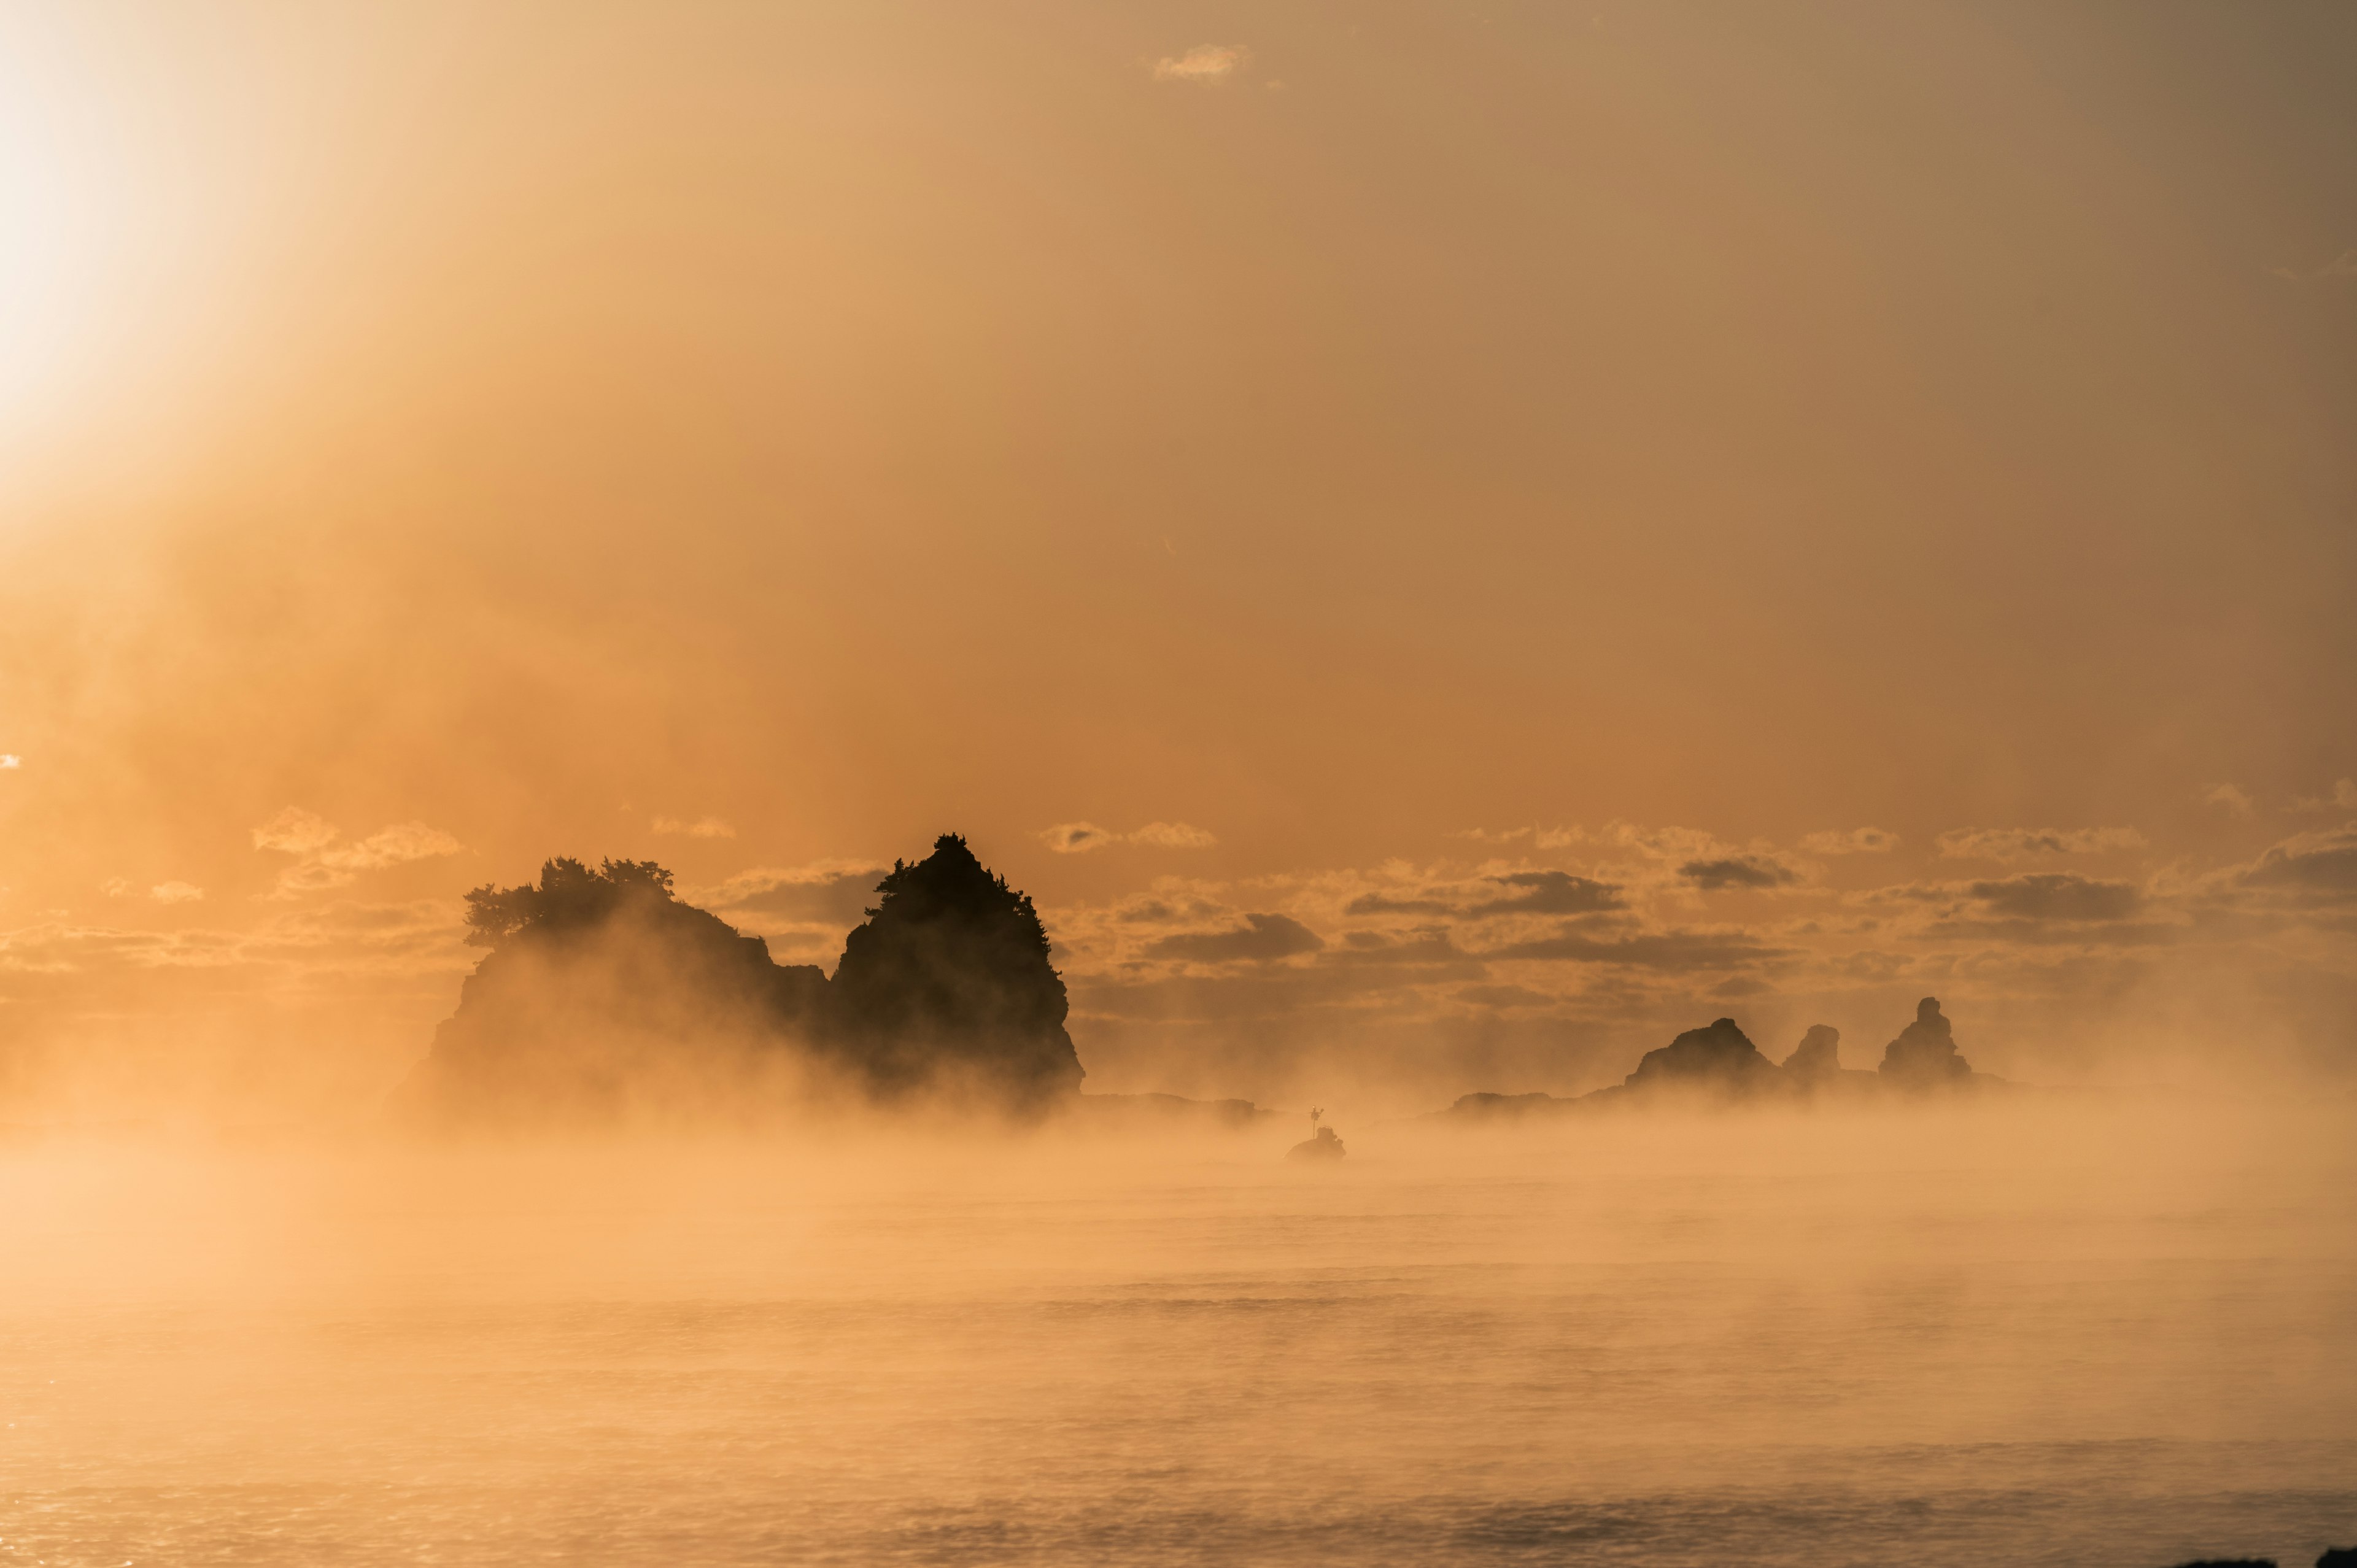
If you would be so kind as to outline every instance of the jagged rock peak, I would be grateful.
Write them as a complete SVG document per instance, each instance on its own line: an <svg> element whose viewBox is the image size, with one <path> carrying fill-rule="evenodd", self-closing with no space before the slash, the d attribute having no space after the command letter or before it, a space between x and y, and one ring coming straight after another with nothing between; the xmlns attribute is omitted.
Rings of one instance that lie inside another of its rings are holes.
<svg viewBox="0 0 2357 1568"><path fill-rule="evenodd" d="M1889 1044L1878 1070L1888 1079L1913 1088L1936 1088L1954 1084L1973 1076L1969 1063L1961 1057L1953 1037L1953 1028L1935 997L1924 997L1919 1004L1917 1017Z"/></svg>
<svg viewBox="0 0 2357 1568"><path fill-rule="evenodd" d="M1732 1018L1721 1017L1705 1028L1685 1031L1675 1037L1670 1046L1647 1052L1625 1083L1633 1089L1674 1084L1745 1090L1774 1080L1775 1066L1759 1051Z"/></svg>
<svg viewBox="0 0 2357 1568"><path fill-rule="evenodd" d="M878 885L879 898L865 923L851 932L830 988L833 1020L839 1044L864 1067L878 1089L893 1091L949 1072L983 1079L1016 1104L1034 1103L1077 1090L1083 1073L1064 1025L1070 1005L1062 981L1049 961L1049 941L1030 898L983 866L961 835L945 833L936 840L932 854L912 865L899 861Z"/></svg>
<svg viewBox="0 0 2357 1568"><path fill-rule="evenodd" d="M1810 1026L1795 1049L1781 1065L1786 1073L1799 1079L1813 1080L1835 1077L1842 1071L1838 1053L1839 1031L1831 1026L1820 1024Z"/></svg>

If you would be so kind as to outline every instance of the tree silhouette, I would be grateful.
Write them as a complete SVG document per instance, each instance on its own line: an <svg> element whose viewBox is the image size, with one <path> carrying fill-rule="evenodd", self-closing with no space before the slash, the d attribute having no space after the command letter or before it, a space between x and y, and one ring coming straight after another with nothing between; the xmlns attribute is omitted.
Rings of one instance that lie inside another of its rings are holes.
<svg viewBox="0 0 2357 1568"><path fill-rule="evenodd" d="M1070 1004L1063 983L1049 961L1049 941L1030 898L983 866L961 835L942 834L931 855L915 864L898 862L877 886L879 899L864 924L851 932L830 987L829 1004L838 1040L882 1091L899 1091L939 1077L962 1075L980 1080L1017 1106L1076 1090L1083 1073L1065 1026Z"/></svg>
<svg viewBox="0 0 2357 1568"><path fill-rule="evenodd" d="M654 862L605 859L595 871L569 856L544 861L539 883L501 889L489 883L466 894L468 945L496 949L522 932L578 930L603 923L626 904L666 902L673 899L673 874Z"/></svg>

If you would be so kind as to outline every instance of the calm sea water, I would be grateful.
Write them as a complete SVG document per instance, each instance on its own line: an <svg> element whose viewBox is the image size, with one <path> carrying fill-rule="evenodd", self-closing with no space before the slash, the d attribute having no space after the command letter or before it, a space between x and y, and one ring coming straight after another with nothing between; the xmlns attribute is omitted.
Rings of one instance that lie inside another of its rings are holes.
<svg viewBox="0 0 2357 1568"><path fill-rule="evenodd" d="M1362 1128L1341 1167L1304 1172L1275 1158L1297 1133L1149 1145L968 1141L527 1151L103 1146L19 1139L0 1164L0 1563L1448 1563L2169 1564L2201 1553L2269 1554L2304 1565L2327 1543L2357 1544L2357 1123L2344 1112L1624 1122L1465 1140Z"/></svg>

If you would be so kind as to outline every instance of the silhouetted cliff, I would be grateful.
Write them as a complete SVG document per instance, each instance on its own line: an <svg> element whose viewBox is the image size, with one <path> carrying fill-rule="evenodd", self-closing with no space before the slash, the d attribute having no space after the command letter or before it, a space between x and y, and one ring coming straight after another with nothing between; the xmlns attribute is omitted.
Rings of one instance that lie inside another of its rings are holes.
<svg viewBox="0 0 2357 1568"><path fill-rule="evenodd" d="M1049 942L1030 899L981 865L962 837L944 834L925 861L896 866L878 886L879 903L850 935L828 994L829 1041L882 1093L891 1094L952 1077L1026 1107L1077 1090L1083 1073L1064 1025L1069 1006L1064 984L1049 961Z"/></svg>
<svg viewBox="0 0 2357 1568"><path fill-rule="evenodd" d="M1824 1024L1811 1026L1793 1052L1782 1062L1782 1070L1792 1091L1811 1099L1835 1097L1850 1100L1875 1093L1880 1088L1878 1077L1875 1072L1845 1069L1839 1061L1839 1031Z"/></svg>
<svg viewBox="0 0 2357 1568"><path fill-rule="evenodd" d="M810 1027L822 1004L826 980L815 967L778 967L759 939L741 936L719 918L673 897L670 874L651 863L607 860L596 870L560 857L544 864L538 886L479 888L468 896L468 943L491 950L462 986L458 1008L436 1031L431 1052L401 1090L401 1108L443 1121L513 1122L610 1120L630 1105L672 1112L751 1093L782 1047Z"/></svg>
<svg viewBox="0 0 2357 1568"><path fill-rule="evenodd" d="M983 868L961 838L945 834L924 862L895 865L831 982L817 967L777 965L764 943L673 896L671 874L651 862L549 860L537 886L480 887L468 896L468 942L491 950L463 985L457 1008L396 1098L398 1109L440 1122L577 1122L664 1114L763 1113L815 1090L848 1086L880 1100L934 1090L961 1101L1028 1112L1077 1090L1082 1073L1064 1025L1067 997L1030 899Z"/></svg>
<svg viewBox="0 0 2357 1568"><path fill-rule="evenodd" d="M1813 1083L1836 1077L1842 1070L1838 1058L1839 1030L1821 1024L1810 1026L1795 1049L1781 1065L1784 1071L1797 1081Z"/></svg>
<svg viewBox="0 0 2357 1568"><path fill-rule="evenodd" d="M1669 1046L1646 1052L1634 1071L1623 1081L1632 1092L1679 1087L1742 1094L1781 1089L1785 1083L1775 1065L1760 1053L1731 1018L1721 1017L1706 1027L1681 1032Z"/></svg>
<svg viewBox="0 0 2357 1568"><path fill-rule="evenodd" d="M1937 998L1926 997L1920 1002L1916 1019L1888 1045L1879 1070L1885 1081L1913 1091L1955 1087L1975 1077L1968 1062L1961 1057L1953 1041L1951 1023L1943 1014Z"/></svg>

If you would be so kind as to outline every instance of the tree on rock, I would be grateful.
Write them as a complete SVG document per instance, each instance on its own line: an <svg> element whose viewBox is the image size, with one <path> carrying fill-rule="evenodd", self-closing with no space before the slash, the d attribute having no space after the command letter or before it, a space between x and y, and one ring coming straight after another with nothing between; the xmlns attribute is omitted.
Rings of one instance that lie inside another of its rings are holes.
<svg viewBox="0 0 2357 1568"><path fill-rule="evenodd" d="M851 932L834 981L814 966L776 964L763 941L673 896L671 874L652 862L548 860L536 885L479 887L467 897L468 942L490 950L461 988L459 1005L398 1095L401 1109L441 1122L567 1122L724 1118L752 1121L851 1093L888 1100L925 1091L973 1108L1029 1112L1077 1090L1082 1072L1065 1026L1068 1000L1032 901L983 867L961 837L945 835L924 861L895 865L865 923Z"/></svg>
<svg viewBox="0 0 2357 1568"><path fill-rule="evenodd" d="M562 856L544 863L538 883L503 888L489 884L467 895L468 942L490 950L461 989L459 1004L399 1095L403 1109L443 1122L601 1122L630 1116L744 1112L769 1093L770 1081L790 1071L791 1049L815 1025L826 982L815 966L777 966L760 938L744 936L717 918L673 897L671 874L653 862L605 860L597 869Z"/></svg>
<svg viewBox="0 0 2357 1568"><path fill-rule="evenodd" d="M831 1032L837 1046L881 1093L897 1094L930 1086L981 1090L1016 1109L1034 1107L1077 1090L1083 1073L1065 1026L1069 1004L1064 983L1049 961L1049 941L1029 897L984 867L960 835L944 833L923 861L899 864L878 884L879 902L850 934L829 991Z"/></svg>

